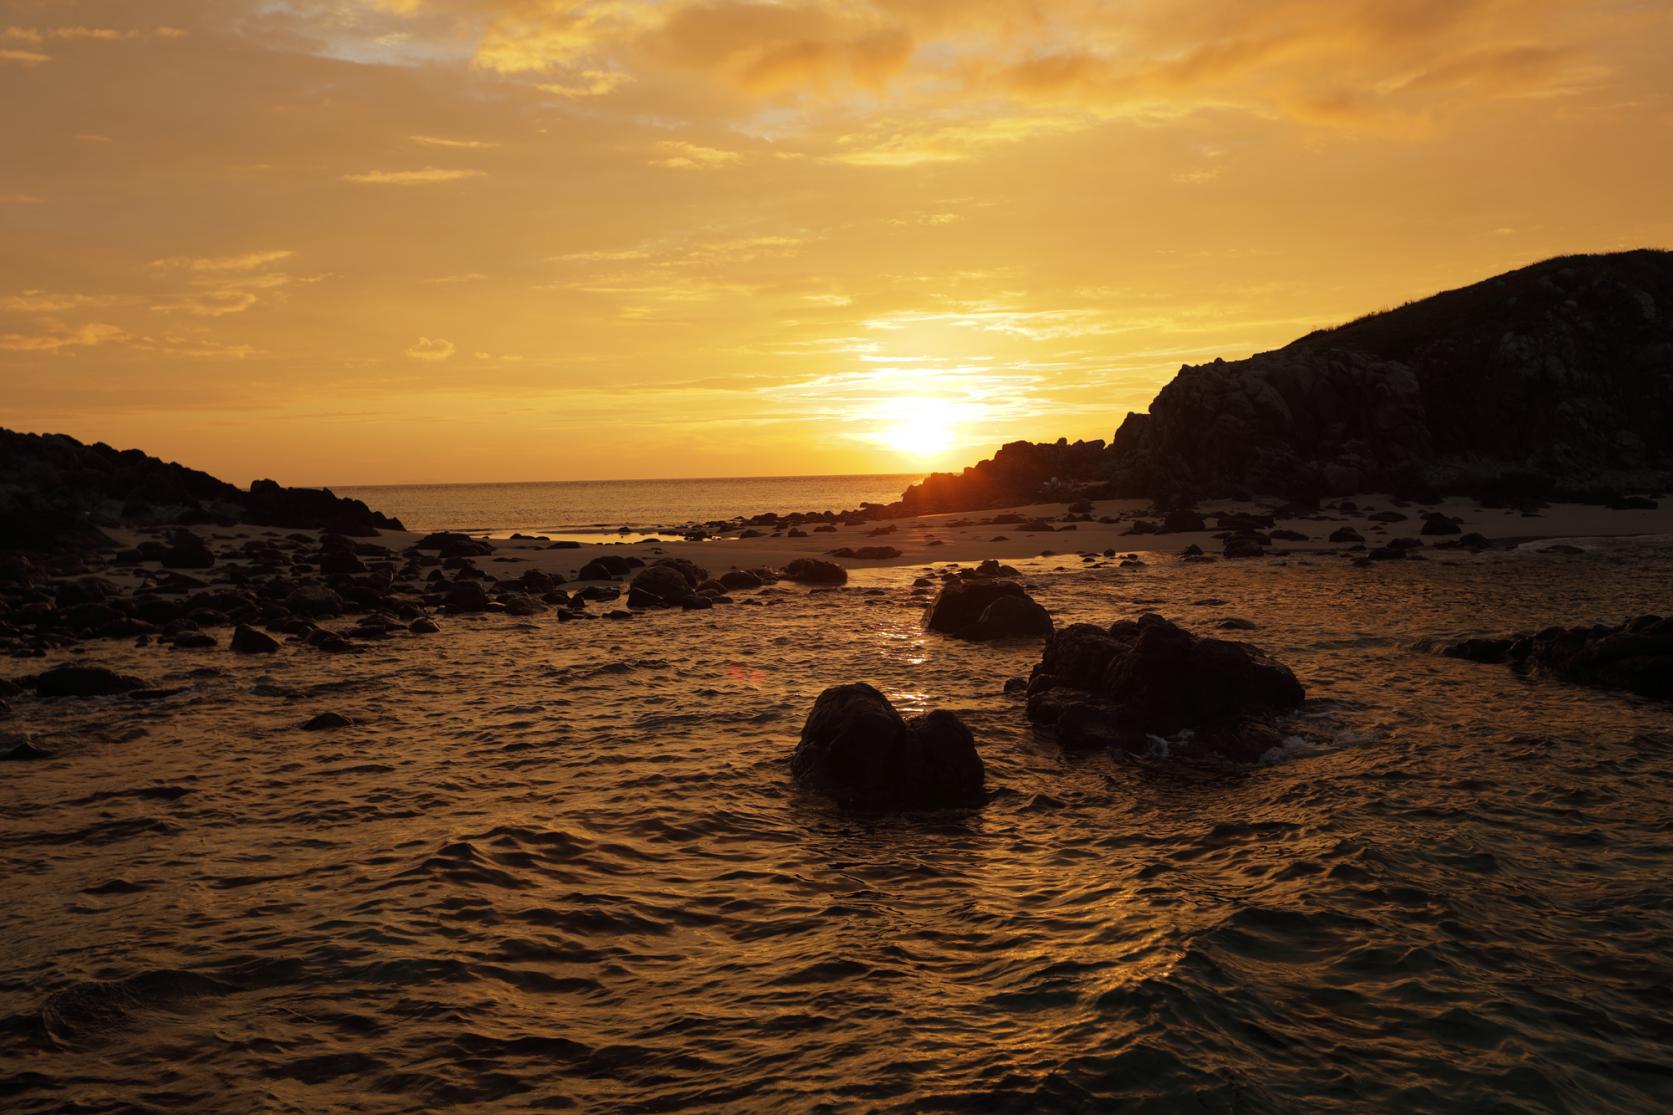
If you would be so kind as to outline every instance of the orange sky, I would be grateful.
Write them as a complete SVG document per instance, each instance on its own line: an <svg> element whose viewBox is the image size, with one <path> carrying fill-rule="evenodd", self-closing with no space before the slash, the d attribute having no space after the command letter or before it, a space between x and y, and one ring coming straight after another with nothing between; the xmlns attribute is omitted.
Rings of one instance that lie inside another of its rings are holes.
<svg viewBox="0 0 1673 1115"><path fill-rule="evenodd" d="M0 0L0 424L140 447L241 482L348 483L902 471L964 465L1013 438L1105 437L1184 362L1245 355L1371 310L1558 253L1673 244L1673 6L1660 2L1520 0L589 0Z"/></svg>

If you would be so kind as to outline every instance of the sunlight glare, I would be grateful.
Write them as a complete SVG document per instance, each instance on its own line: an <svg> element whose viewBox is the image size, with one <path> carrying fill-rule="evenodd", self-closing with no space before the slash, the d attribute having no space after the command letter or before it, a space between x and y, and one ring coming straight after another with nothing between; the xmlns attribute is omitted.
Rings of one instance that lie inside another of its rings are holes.
<svg viewBox="0 0 1673 1115"><path fill-rule="evenodd" d="M923 458L933 457L946 452L956 444L958 420L953 406L944 400L929 398L915 398L896 401L889 405L881 417L877 438L886 447L903 454Z"/></svg>

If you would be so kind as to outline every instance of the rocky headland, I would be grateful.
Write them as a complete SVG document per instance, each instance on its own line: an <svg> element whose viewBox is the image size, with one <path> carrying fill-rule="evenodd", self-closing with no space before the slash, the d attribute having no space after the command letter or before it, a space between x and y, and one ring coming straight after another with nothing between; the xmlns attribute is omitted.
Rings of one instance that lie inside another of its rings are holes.
<svg viewBox="0 0 1673 1115"><path fill-rule="evenodd" d="M1669 486L1673 473L1673 252L1641 250L1553 259L1300 338L1277 351L1182 368L1143 414L1130 413L1109 442L1012 443L960 474L935 474L909 489L887 515L978 509L1082 498L1150 498L1167 507L1252 494L1302 502L1375 490L1416 498L1458 493L1515 505L1557 499L1608 504Z"/></svg>

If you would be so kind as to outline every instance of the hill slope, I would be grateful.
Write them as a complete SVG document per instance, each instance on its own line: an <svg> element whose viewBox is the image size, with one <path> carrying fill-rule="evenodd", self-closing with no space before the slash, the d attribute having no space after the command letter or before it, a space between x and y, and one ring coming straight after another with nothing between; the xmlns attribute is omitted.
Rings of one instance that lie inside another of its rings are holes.
<svg viewBox="0 0 1673 1115"><path fill-rule="evenodd" d="M326 490L283 487L270 480L256 481L247 492L203 472L149 456L138 450L118 451L102 443L86 445L64 434L26 434L0 428L0 549L48 550L70 545L97 544L103 539L99 528L161 522L243 522L300 529L328 529L351 535L369 535L380 529L402 529L400 522L370 510L362 501L337 497Z"/></svg>

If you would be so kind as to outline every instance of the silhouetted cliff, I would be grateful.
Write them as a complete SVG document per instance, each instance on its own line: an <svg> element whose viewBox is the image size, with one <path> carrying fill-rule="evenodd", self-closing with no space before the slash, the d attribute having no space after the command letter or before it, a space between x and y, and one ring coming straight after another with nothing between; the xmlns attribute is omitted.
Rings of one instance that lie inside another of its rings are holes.
<svg viewBox="0 0 1673 1115"><path fill-rule="evenodd" d="M1072 491L1110 496L1141 496L1171 502L1249 492L1303 498L1368 490L1508 490L1523 496L1614 483L1663 483L1673 468L1673 252L1641 251L1554 259L1301 338L1281 349L1242 360L1184 367L1153 401L1147 414L1129 414L1106 449L1100 442L1038 446L1016 443L959 476L933 476L903 495L901 511L969 509Z"/></svg>
<svg viewBox="0 0 1673 1115"><path fill-rule="evenodd" d="M118 451L102 443L87 445L61 434L36 435L0 429L0 549L48 549L105 542L100 528L162 522L203 523L240 522L300 529L328 529L350 535L368 535L379 529L404 529L399 521L370 510L363 502L335 496L327 490L283 487L270 480L259 480L247 492L200 471L157 459L137 450Z"/></svg>

